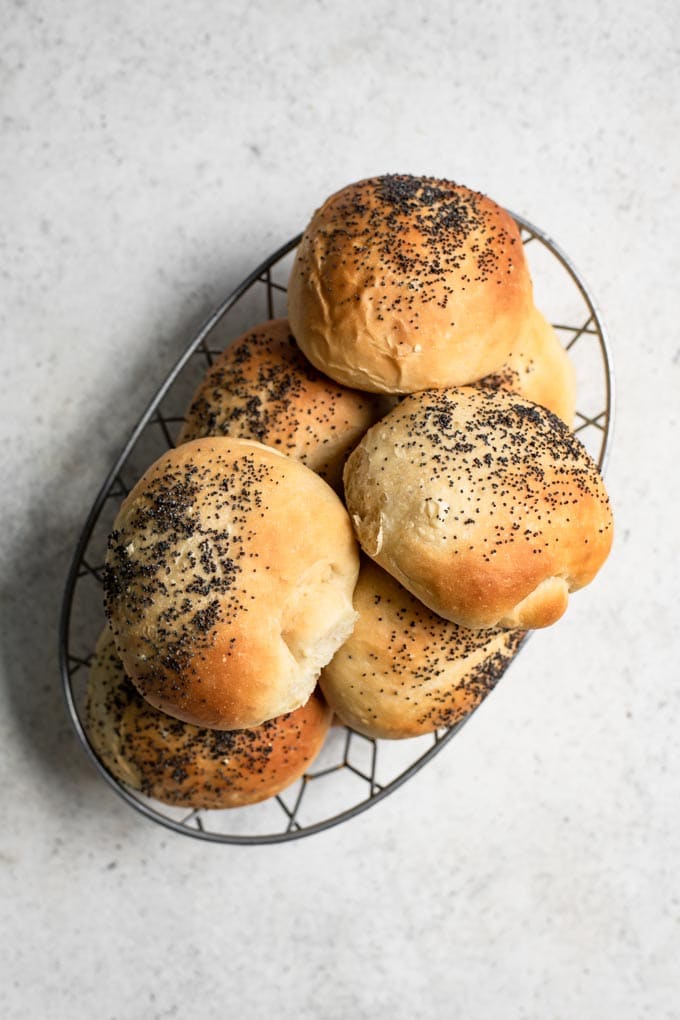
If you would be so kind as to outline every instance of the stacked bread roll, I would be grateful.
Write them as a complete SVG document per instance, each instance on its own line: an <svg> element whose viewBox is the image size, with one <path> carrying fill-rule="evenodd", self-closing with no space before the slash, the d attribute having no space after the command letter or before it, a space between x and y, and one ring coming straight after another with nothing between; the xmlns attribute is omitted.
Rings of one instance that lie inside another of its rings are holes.
<svg viewBox="0 0 680 1020"><path fill-rule="evenodd" d="M319 752L331 722L332 712L318 691L313 692L304 706L251 729L219 730L195 726L162 713L141 696L126 674L111 633L105 630L98 643L92 665L87 702L87 729L93 746L111 774L121 781L155 799L177 806L219 809L255 803L275 795L301 776Z"/></svg>
<svg viewBox="0 0 680 1020"><path fill-rule="evenodd" d="M612 515L598 468L570 430L575 408L574 371L547 321L536 307L519 232L511 217L488 198L449 181L393 175L361 181L333 195L312 218L299 246L289 283L288 319L258 324L219 356L194 395L177 445L150 467L124 502L110 536L104 585L108 631L97 650L88 693L88 732L98 754L117 778L161 800L198 807L230 807L272 796L303 773L321 746L333 710L341 721L369 737L405 738L454 724L476 707L499 679L528 629L550 625L566 610L568 594L592 580L610 550Z"/></svg>

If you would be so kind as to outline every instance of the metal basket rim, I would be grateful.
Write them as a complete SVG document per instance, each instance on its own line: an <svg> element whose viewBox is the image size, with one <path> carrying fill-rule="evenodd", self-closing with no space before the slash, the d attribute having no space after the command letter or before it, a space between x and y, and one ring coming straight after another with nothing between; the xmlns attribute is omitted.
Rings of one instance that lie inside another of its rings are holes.
<svg viewBox="0 0 680 1020"><path fill-rule="evenodd" d="M98 758L89 741L75 703L69 666L69 635L74 593L83 556L105 501L109 496L112 484L166 394L195 351L241 297L274 265L298 245L302 237L300 232L272 253L238 284L208 317L183 351L151 398L101 485L81 529L71 560L63 592L58 628L59 662L63 692L70 722L86 755L99 773L123 800L144 816L173 831L209 842L238 845L262 845L286 842L321 832L362 813L400 787L434 757L472 717L481 705L459 722L435 738L434 744L408 767L377 792L336 815L302 828L255 835L223 834L190 827L185 822L196 813L189 810L185 821L177 821L154 810L129 792L126 787L112 776ZM611 348L601 315L590 290L568 256L550 236L526 219L508 210L518 226L537 238L565 268L590 310L596 326L605 369L606 393L606 426L599 466L603 473L609 455L615 407L615 392Z"/></svg>

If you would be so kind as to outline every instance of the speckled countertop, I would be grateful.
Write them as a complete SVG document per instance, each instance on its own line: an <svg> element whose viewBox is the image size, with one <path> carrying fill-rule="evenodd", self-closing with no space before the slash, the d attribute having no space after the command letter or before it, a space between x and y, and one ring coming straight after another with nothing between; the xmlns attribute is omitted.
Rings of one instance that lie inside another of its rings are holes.
<svg viewBox="0 0 680 1020"><path fill-rule="evenodd" d="M6 3L0 45L2 136L0 184L3 488L0 761L3 797L0 875L6 942L0 954L0 1014L5 1018L289 1017L340 1020L351 1017L462 1017L483 1020L669 1020L679 1015L678 742L679 383L680 9L674 2L535 3L427 4L384 3L102 2ZM561 623L533 638L482 711L428 768L371 811L326 833L277 847L217 847L172 834L135 814L95 774L74 738L63 708L57 666L57 620L65 573L78 531L111 459L187 338L227 291L266 254L298 231L325 195L354 179L385 170L446 175L478 188L545 229L572 256L597 298L613 342L619 408L607 480L618 520L615 550L597 582L576 596Z"/></svg>

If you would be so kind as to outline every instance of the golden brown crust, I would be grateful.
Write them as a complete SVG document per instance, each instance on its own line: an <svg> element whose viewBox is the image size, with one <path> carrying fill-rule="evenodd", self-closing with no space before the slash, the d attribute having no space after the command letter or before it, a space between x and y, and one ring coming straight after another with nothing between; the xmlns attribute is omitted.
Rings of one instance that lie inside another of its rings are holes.
<svg viewBox="0 0 680 1020"><path fill-rule="evenodd" d="M344 385L376 392L400 393L470 383L499 368L507 360L533 304L531 283L518 228L508 213L485 196L450 181L404 175L387 175L354 183L329 198L313 218L302 238L289 281L288 308L290 323L302 352L322 371Z"/></svg>
<svg viewBox="0 0 680 1020"><path fill-rule="evenodd" d="M366 434L345 465L346 501L362 548L434 612L465 627L543 627L555 621L566 608L568 593L590 582L606 558L612 542L612 516L604 485L594 462L564 423L548 410L510 392L470 388L427 391L409 396Z"/></svg>
<svg viewBox="0 0 680 1020"><path fill-rule="evenodd" d="M190 442L165 454L145 474L122 505L110 537L105 573L105 607L125 669L144 697L157 708L187 722L216 729L247 729L297 708L311 695L318 673L350 631L354 620L351 598L358 571L358 554L347 513L332 488L305 466L261 444L239 439L218 437Z"/></svg>
<svg viewBox="0 0 680 1020"><path fill-rule="evenodd" d="M179 443L199 438L224 435L259 441L297 459L319 474L336 489L341 489L344 461L365 431L389 409L384 398L343 387L322 374L302 355L293 338L287 318L264 323L248 331L218 356L195 394L179 437Z"/></svg>
<svg viewBox="0 0 680 1020"><path fill-rule="evenodd" d="M126 675L111 634L107 629L100 637L89 676L85 714L85 726L91 744L107 770L117 779L148 796L172 805L209 809L231 808L258 802L279 793L303 774L319 752L331 723L332 711L317 690L313 693L306 705L292 713L267 722L252 730L219 731L196 727L163 714L143 699Z"/></svg>
<svg viewBox="0 0 680 1020"><path fill-rule="evenodd" d="M369 559L363 559L353 603L359 615L353 632L321 674L320 684L328 702L346 725L369 737L393 739L412 737L456 724L476 708L497 683L518 649L524 633L518 630L468 630L445 620L430 611L388 574Z"/></svg>
<svg viewBox="0 0 680 1020"><path fill-rule="evenodd" d="M503 366L496 372L481 379L477 385L495 389L502 388L519 394L549 409L571 427L573 423L576 409L576 381L574 367L568 355L561 345L553 328L538 309L534 308L520 332L516 347L511 353Z"/></svg>

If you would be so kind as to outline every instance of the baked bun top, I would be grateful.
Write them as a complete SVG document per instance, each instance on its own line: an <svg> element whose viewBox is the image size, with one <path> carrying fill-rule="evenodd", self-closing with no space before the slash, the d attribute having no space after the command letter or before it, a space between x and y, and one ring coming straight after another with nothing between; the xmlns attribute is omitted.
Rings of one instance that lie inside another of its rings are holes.
<svg viewBox="0 0 680 1020"><path fill-rule="evenodd" d="M520 332L516 346L503 366L495 373L484 377L477 385L489 388L502 388L519 394L549 409L571 427L573 423L576 409L576 382L575 371L571 360L559 341L554 329L538 309L534 308Z"/></svg>
<svg viewBox="0 0 680 1020"><path fill-rule="evenodd" d="M471 630L445 620L432 612L371 560L363 558L353 604L359 615L353 632L321 673L320 684L328 702L346 725L369 737L382 738L409 738L458 723L477 707L498 681L520 645L525 632L505 629Z"/></svg>
<svg viewBox="0 0 680 1020"><path fill-rule="evenodd" d="M337 495L320 477L300 463L259 443L217 436L190 442L166 453L143 476L123 503L110 537L104 579L106 612L125 670L145 698L157 708L187 722L218 729L249 728L300 707L312 693L319 672L352 629L355 617L351 599L358 572L358 552L347 513Z"/></svg>
<svg viewBox="0 0 680 1020"><path fill-rule="evenodd" d="M332 711L316 690L305 705L292 713L267 722L252 730L219 731L196 727L165 715L143 699L126 675L111 634L106 629L98 642L88 681L85 712L85 728L94 750L108 771L120 781L148 796L172 805L209 809L230 808L255 803L277 794L305 772L320 750L332 719Z"/></svg>
<svg viewBox="0 0 680 1020"><path fill-rule="evenodd" d="M343 462L363 433L388 410L384 398L348 389L323 376L299 351L285 318L264 323L248 331L218 356L195 394L179 438L179 443L198 438L226 435L259 441L297 459L319 474L336 489L341 489Z"/></svg>
<svg viewBox="0 0 680 1020"><path fill-rule="evenodd" d="M565 610L569 592L590 582L606 558L612 541L612 515L604 484L593 460L563 422L546 409L512 393L467 387L457 389L424 391L407 397L365 436L347 461L344 474L347 505L362 548L434 612L465 627L480 628L497 626L531 628L552 624Z"/></svg>
<svg viewBox="0 0 680 1020"><path fill-rule="evenodd" d="M313 217L301 240L289 280L288 311L291 328L302 351L321 371L347 386L376 392L407 393L428 388L467 384L499 368L506 360L532 307L532 287L518 228L511 216L488 197L452 182L428 177L385 175L354 183L331 196Z"/></svg>

